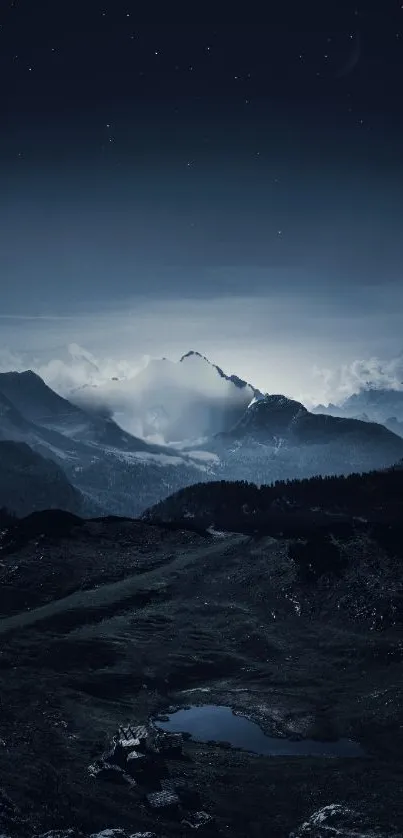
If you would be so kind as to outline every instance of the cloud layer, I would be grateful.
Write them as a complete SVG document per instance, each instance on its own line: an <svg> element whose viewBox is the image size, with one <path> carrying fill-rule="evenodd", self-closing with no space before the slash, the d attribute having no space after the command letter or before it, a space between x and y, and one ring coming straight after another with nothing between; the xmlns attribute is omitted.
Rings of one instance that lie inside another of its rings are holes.
<svg viewBox="0 0 403 838"><path fill-rule="evenodd" d="M283 287L275 293L262 296L227 296L206 300L186 298L167 300L128 299L126 307L99 307L76 314L52 315L0 315L0 370L33 368L49 385L63 395L79 387L103 384L113 378L133 378L151 358L167 357L175 361L190 350L197 350L230 374L236 374L263 391L291 396L311 406L318 403L338 402L369 382L377 386L402 388L403 374L403 355L401 351L401 306L387 297L382 309L378 294L355 300L351 299L348 319L336 298L329 301L325 292L301 296L296 290ZM376 304L378 314L370 315Z"/></svg>
<svg viewBox="0 0 403 838"><path fill-rule="evenodd" d="M7 348L0 349L0 371L33 369L58 393L67 396L78 389L97 387L104 388L115 378L129 381L137 376L149 363L152 358L148 355L138 356L133 359L96 355L73 341L60 352L60 357L55 357L45 361L28 353L15 352ZM310 407L320 402L324 404L331 402L338 404L351 395L368 386L388 389L403 390L403 352L393 358L385 359L373 356L367 359L357 359L334 368L314 365L306 370L305 394L291 392L286 380L281 390L302 400ZM235 362L225 371L238 373ZM251 369L249 379L253 386L257 384ZM312 381L312 387L309 391L309 377ZM139 432L139 428L133 429Z"/></svg>
<svg viewBox="0 0 403 838"><path fill-rule="evenodd" d="M315 377L321 381L324 395L323 402L330 402L339 403L353 394L369 386L388 389L403 390L403 352L397 356L387 360L374 357L364 360L356 360L349 364L343 365L333 370L319 367L314 368Z"/></svg>
<svg viewBox="0 0 403 838"><path fill-rule="evenodd" d="M129 379L136 375L149 359L145 355L141 362L137 364L124 360L115 359L107 357L96 357L86 349L75 343L67 345L63 358L54 358L44 363L37 358L30 357L28 353L17 354L6 348L0 351L0 371L4 372L12 370L21 371L30 368L44 379L49 386L62 395L67 395L76 389L88 386L100 386L115 377Z"/></svg>

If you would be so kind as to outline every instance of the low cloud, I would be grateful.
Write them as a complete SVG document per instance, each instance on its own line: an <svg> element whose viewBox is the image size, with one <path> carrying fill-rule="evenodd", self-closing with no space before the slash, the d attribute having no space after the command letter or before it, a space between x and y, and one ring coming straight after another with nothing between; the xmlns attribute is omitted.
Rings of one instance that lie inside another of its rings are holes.
<svg viewBox="0 0 403 838"><path fill-rule="evenodd" d="M358 301L346 320L343 302L317 294L303 297L282 290L265 296L217 297L209 300L180 298L170 299L128 299L125 306L98 308L75 315L58 316L0 315L2 350L0 345L0 371L34 369L55 391L67 396L75 389L113 384L112 378L131 379L153 358L167 357L176 360L190 349L198 350L229 374L234 373L265 392L282 393L302 401L309 407L319 403L338 402L370 383L374 386L403 389L403 352L399 356L401 328L401 306L395 298L386 296L381 318L378 314L380 303L373 293L365 311L358 311Z"/></svg>
<svg viewBox="0 0 403 838"><path fill-rule="evenodd" d="M132 379L146 366L151 359L149 355L138 356L132 360L101 355L92 353L77 343L73 342L59 352L60 357L56 357L46 360L32 354L15 352L7 348L0 348L0 373L12 370L19 371L31 369L39 375L59 394L66 396L81 388L103 387L115 379ZM390 389L403 390L403 352L393 358L383 359L376 357L355 360L337 367L324 367L314 366L311 370L311 388L309 384L309 368L307 364L307 379L303 394L291 391L284 376L283 386L276 389L300 399L309 407L319 403L340 403L351 395L368 386ZM235 363L228 367L230 371L238 372ZM249 377L255 385L255 378L252 373ZM141 428L130 428L139 434Z"/></svg>
<svg viewBox="0 0 403 838"><path fill-rule="evenodd" d="M148 360L146 356L139 360L131 362L107 357L97 357L76 343L71 343L62 354L64 357L51 359L45 362L26 354L17 354L6 348L0 350L0 371L4 372L31 369L43 378L46 383L61 395L67 395L73 391L83 387L100 386L115 378L132 378L145 366Z"/></svg>
<svg viewBox="0 0 403 838"><path fill-rule="evenodd" d="M323 400L326 404L330 401L339 403L353 394L369 386L387 389L403 390L403 352L396 357L389 359L382 359L375 357L363 360L354 360L351 364L346 364L334 369L315 367L313 371L314 377L322 382Z"/></svg>

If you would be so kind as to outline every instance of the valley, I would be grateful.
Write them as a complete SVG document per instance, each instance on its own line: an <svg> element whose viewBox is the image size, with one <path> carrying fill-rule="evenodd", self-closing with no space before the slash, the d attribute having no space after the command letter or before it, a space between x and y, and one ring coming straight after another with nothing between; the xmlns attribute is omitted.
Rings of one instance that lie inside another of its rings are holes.
<svg viewBox="0 0 403 838"><path fill-rule="evenodd" d="M85 521L57 512L36 514L3 531L1 546L0 665L2 708L0 763L0 826L6 836L59 835L90 836L112 828L120 835L190 836L196 827L201 835L259 836L268 829L273 836L306 835L325 837L336 820L340 836L400 836L403 817L400 794L402 733L401 556L378 538L372 527L333 536L337 551L345 557L343 563L323 566L316 574L305 576L296 538L189 530L169 524L113 519ZM199 742L182 735L171 741L168 733L157 734L153 720L177 709L208 704L227 707L260 726L264 735L279 741L279 756L260 756L221 742ZM281 744L328 743L330 754L336 740L359 742L361 751L354 755L281 755ZM115 744L129 726L135 760ZM312 556L316 536L303 534Z"/></svg>
<svg viewBox="0 0 403 838"><path fill-rule="evenodd" d="M311 413L300 403L280 395L265 395L192 352L171 368L165 391L176 402L184 364L198 365L221 394L212 413L209 398L181 389L181 410L170 412L167 394L163 411L152 412L160 393L161 366L157 365L158 392L148 389L146 415L172 420L170 437L182 416L181 440L152 441L125 431L105 408L76 404L53 391L34 372L0 374L0 833L3 838L183 838L193 835L239 838L330 838L399 838L402 834L402 601L403 439L378 423Z"/></svg>

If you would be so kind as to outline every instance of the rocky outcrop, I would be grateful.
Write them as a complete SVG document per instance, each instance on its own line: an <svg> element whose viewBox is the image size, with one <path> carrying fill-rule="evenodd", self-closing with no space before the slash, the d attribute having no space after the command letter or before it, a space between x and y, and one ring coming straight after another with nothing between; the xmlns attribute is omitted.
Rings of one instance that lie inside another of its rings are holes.
<svg viewBox="0 0 403 838"><path fill-rule="evenodd" d="M110 749L103 754L99 760L89 766L89 774L98 780L126 784L130 789L134 789L147 807L164 817L176 820L185 826L197 830L212 826L213 818L203 810L199 794L180 778L172 776L167 762L189 760L183 749L184 740L182 734L172 734L158 730L151 725L122 728L114 738Z"/></svg>
<svg viewBox="0 0 403 838"><path fill-rule="evenodd" d="M402 832L383 828L381 824L375 823L363 813L354 810L343 804L330 804L313 813L309 820L305 822L294 832L290 834L290 838L401 838Z"/></svg>

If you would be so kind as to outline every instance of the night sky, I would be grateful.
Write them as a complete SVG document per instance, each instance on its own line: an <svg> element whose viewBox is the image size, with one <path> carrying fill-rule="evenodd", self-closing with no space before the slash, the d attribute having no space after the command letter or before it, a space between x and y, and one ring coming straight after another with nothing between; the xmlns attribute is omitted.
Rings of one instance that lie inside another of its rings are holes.
<svg viewBox="0 0 403 838"><path fill-rule="evenodd" d="M106 370L136 368L144 355L177 357L192 348L265 389L314 400L337 396L356 369L390 368L403 346L403 2L340 2L268 4L265 23L139 23L138 4L89 0L68 3L16 0L2 5L0 15L1 126L0 151L0 367L34 366L47 371L80 362L66 351L71 342L86 348Z"/></svg>

